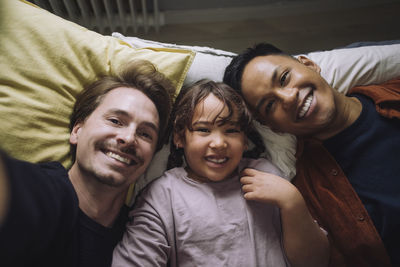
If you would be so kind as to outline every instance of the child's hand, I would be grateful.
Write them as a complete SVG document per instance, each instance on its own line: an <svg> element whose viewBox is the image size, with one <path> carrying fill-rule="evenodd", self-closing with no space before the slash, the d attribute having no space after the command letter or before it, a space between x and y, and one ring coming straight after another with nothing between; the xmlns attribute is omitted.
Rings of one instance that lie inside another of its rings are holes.
<svg viewBox="0 0 400 267"><path fill-rule="evenodd" d="M329 242L326 235L314 221L309 212L302 196L295 186L287 180L276 175L249 168L242 170L240 182L243 184L242 188L245 200L252 200L277 205L280 209L284 247L287 256L292 266L326 266L329 258Z"/></svg>
<svg viewBox="0 0 400 267"><path fill-rule="evenodd" d="M242 171L241 176L240 182L243 184L242 189L244 193L244 198L247 200L252 200L260 202L268 203L272 203L276 205L282 209L284 208L288 208L294 204L295 205L297 199L301 196L297 189L294 185L285 179L276 175L260 171L251 168L247 168Z"/></svg>

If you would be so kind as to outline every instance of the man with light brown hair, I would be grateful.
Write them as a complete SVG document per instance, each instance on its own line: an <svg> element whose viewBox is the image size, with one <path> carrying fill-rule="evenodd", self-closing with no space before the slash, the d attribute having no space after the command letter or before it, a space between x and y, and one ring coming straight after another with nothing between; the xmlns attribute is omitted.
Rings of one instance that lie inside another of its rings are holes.
<svg viewBox="0 0 400 267"><path fill-rule="evenodd" d="M0 181L3 193L0 199L0 265L5 266L110 266L114 247L123 235L127 219L128 207L124 205L128 189L146 170L155 152L161 148L169 117L174 89L170 81L166 78L148 61L135 61L123 67L116 76L102 78L88 87L78 96L71 118L70 128L71 132L69 140L74 161L72 166L68 171L58 162L35 164L20 161L1 154L2 175Z"/></svg>

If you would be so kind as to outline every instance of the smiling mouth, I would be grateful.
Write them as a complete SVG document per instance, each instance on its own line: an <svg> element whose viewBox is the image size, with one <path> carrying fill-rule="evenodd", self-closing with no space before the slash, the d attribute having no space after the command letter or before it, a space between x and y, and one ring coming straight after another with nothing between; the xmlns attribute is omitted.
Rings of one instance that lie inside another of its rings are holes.
<svg viewBox="0 0 400 267"><path fill-rule="evenodd" d="M136 165L137 163L137 162L133 160L126 157L124 157L116 153L109 151L105 153L108 157L112 158L118 161L128 165Z"/></svg>
<svg viewBox="0 0 400 267"><path fill-rule="evenodd" d="M218 164L222 164L228 161L228 158L226 157L219 157L210 156L206 157L206 160L213 163Z"/></svg>
<svg viewBox="0 0 400 267"><path fill-rule="evenodd" d="M308 95L305 99L302 105L298 114L298 119L299 119L303 118L308 111L310 109L313 98L313 93L311 90L311 94Z"/></svg>

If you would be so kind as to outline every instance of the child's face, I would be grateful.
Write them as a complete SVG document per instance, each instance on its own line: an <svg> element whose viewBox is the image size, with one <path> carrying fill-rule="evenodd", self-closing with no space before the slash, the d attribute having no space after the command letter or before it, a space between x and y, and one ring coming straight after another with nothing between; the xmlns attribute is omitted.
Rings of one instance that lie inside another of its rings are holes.
<svg viewBox="0 0 400 267"><path fill-rule="evenodd" d="M211 94L196 106L192 122L193 132L186 128L185 133L185 140L181 140L176 134L174 138L175 144L184 149L185 157L188 168L189 177L205 182L212 181L220 181L230 176L236 169L242 157L243 152L247 148L245 135L237 123L237 114L231 118L232 120L223 125L219 125L220 120L228 115L228 108L223 106L223 103L215 95ZM222 112L216 120L214 119L223 108Z"/></svg>

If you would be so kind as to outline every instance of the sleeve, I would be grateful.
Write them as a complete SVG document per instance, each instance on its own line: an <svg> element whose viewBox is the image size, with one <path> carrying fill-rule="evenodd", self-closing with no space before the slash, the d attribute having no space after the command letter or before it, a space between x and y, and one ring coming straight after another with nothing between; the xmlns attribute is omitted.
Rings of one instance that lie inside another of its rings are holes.
<svg viewBox="0 0 400 267"><path fill-rule="evenodd" d="M23 266L28 262L38 261L44 257L54 257L48 254L53 251L64 251L58 246L65 246L66 240L70 239L73 223L77 216L78 212L78 204L75 192L68 178L66 170L59 164L48 165L48 168L38 164L34 164L13 159L2 154L6 171L6 177L8 184L8 192L9 196L4 220L0 227L0 257L2 266Z"/></svg>
<svg viewBox="0 0 400 267"><path fill-rule="evenodd" d="M260 158L258 159L245 159L245 167L248 168L252 168L261 171L273 174L279 176L288 180L290 180L290 177L285 175L279 168L270 161L264 158Z"/></svg>
<svg viewBox="0 0 400 267"><path fill-rule="evenodd" d="M171 247L169 243L167 230L166 227L173 227L173 223L171 219L172 212L167 190L163 190L162 186L153 182L139 196L133 209L130 214L130 221L127 225L127 228L122 240L116 247L113 254L113 267L122 266L167 266L171 253ZM166 220L171 221L166 223Z"/></svg>

